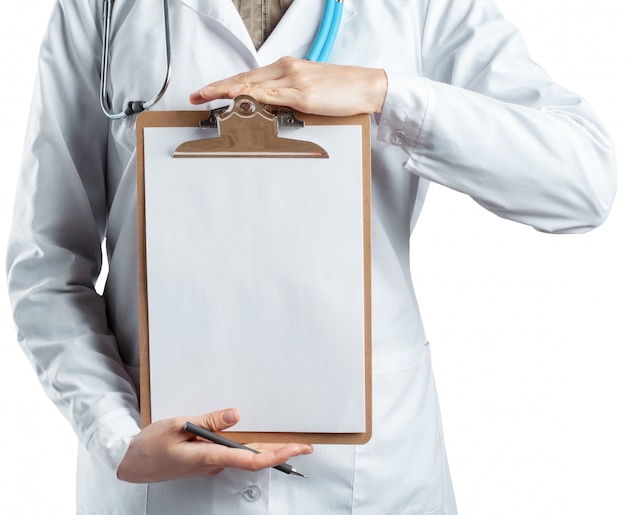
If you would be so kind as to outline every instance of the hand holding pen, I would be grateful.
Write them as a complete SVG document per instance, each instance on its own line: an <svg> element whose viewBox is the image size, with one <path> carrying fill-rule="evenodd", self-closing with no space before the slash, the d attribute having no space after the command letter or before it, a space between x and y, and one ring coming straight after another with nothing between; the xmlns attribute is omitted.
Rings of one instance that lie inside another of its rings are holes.
<svg viewBox="0 0 626 515"><path fill-rule="evenodd" d="M239 420L239 412L234 409L227 409L196 417L179 417L153 422L132 438L130 445L117 471L118 478L127 482L138 483L156 482L189 477L216 475L226 468L234 468L252 471L283 465L293 456L313 453L313 446L305 444L263 444L263 447L253 452L205 442L182 428L189 421L195 426L208 429L212 432L222 431L236 424Z"/></svg>
<svg viewBox="0 0 626 515"><path fill-rule="evenodd" d="M261 451L243 445L212 432L202 427L195 425L190 422L186 422L183 428L186 431L194 435L205 439L211 442L225 446L234 449L239 449L258 454L260 454ZM305 475L297 471L294 467L287 463L283 463L272 467L284 473L301 477L306 477Z"/></svg>

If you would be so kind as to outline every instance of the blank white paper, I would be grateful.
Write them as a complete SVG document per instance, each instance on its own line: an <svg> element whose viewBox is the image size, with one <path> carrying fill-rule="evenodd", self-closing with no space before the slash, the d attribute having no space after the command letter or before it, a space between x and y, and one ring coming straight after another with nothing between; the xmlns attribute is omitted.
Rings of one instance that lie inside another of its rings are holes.
<svg viewBox="0 0 626 515"><path fill-rule="evenodd" d="M287 132L286 136L316 142L328 151L331 159L249 158L171 158L176 146L185 141L207 137L207 131L193 128L148 128L144 129L147 264L151 405L152 419L199 414L232 406L241 410L241 422L233 429L243 431L352 433L365 431L364 294L361 126L312 126Z"/></svg>

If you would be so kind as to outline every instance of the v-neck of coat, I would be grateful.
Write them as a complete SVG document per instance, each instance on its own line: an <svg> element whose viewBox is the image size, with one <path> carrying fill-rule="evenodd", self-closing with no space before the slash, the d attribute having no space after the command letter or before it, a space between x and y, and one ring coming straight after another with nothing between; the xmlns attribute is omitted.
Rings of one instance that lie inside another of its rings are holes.
<svg viewBox="0 0 626 515"><path fill-rule="evenodd" d="M267 65L285 55L294 55L298 57L304 57L314 39L323 14L324 2L319 0L295 0L286 12L262 46L256 50L247 29L232 0L180 0L186 5L201 15L210 18L221 25L243 44L259 66ZM356 13L351 0L344 0L344 12L342 20L342 24Z"/></svg>

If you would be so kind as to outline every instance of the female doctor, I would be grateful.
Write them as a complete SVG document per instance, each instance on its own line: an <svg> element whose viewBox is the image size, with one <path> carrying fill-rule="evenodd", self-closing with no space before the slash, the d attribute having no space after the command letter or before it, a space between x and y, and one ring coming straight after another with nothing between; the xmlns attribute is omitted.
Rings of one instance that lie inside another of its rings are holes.
<svg viewBox="0 0 626 515"><path fill-rule="evenodd" d="M180 430L185 419L218 431L236 424L239 414L233 409L157 422L140 431L138 408L137 258L134 115L110 121L102 112L99 99L102 8L100 1L58 0L42 47L8 253L8 279L19 341L36 370L44 388L78 434L77 512L88 514L259 514L456 514L446 459L428 345L413 290L409 269L409 237L431 180L467 194L497 215L552 233L587 231L603 222L613 200L615 167L611 141L585 100L558 86L528 56L518 32L503 19L490 0L401 0L394 2L347 0L330 65L304 61L322 16L323 2L306 0L272 2L274 31L263 21L258 32L249 13L250 2L225 0L173 0L169 3L172 33L172 75L168 89L153 109L183 109L246 92L261 101L324 115L372 113L373 437L365 446L316 446L290 444L268 447L258 455L192 440ZM164 79L163 23L158 5L151 0L118 0L113 11L107 96L114 110L134 98L150 98ZM110 272L103 296L93 289L101 268L101 243L106 238ZM299 480L266 468L287 461L308 472L309 479Z"/></svg>

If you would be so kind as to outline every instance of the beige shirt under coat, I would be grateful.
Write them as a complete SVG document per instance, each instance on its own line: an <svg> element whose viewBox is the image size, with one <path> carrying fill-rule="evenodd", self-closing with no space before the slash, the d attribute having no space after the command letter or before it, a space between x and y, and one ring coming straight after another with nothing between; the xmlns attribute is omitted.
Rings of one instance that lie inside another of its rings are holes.
<svg viewBox="0 0 626 515"><path fill-rule="evenodd" d="M278 23L285 12L294 0L233 0L247 28L256 49L260 47Z"/></svg>

